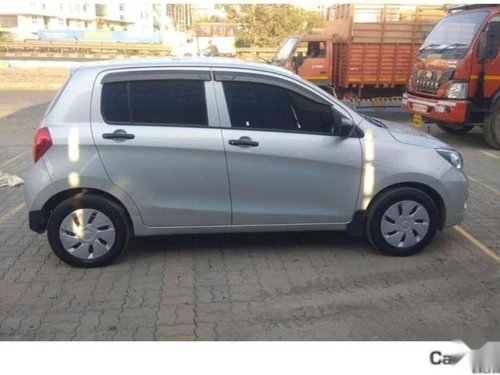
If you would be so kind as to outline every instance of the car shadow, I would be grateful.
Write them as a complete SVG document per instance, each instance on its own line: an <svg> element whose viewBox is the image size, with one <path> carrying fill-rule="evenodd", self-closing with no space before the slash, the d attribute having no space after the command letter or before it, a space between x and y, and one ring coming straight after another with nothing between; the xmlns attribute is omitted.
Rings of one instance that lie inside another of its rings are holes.
<svg viewBox="0 0 500 375"><path fill-rule="evenodd" d="M270 252L309 251L313 249L334 250L340 253L364 252L375 254L380 253L372 247L364 237L350 237L343 232L315 231L317 232L275 232L239 233L180 235L141 237L134 238L129 245L127 251L121 259L138 256L155 256L159 253L179 253L192 252L198 254L210 254L215 252L236 254L237 253L265 254Z"/></svg>

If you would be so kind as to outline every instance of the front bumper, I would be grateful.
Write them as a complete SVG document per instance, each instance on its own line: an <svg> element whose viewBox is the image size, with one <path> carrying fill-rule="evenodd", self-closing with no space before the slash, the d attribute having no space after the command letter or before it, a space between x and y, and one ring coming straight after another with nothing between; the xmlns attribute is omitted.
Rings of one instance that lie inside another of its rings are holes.
<svg viewBox="0 0 500 375"><path fill-rule="evenodd" d="M442 195L443 203L444 201L446 219L443 227L449 227L461 224L465 218L467 213L467 204L469 188L469 182L467 176L462 172L454 168L452 168L440 179L445 189Z"/></svg>
<svg viewBox="0 0 500 375"><path fill-rule="evenodd" d="M418 97L408 93L404 93L401 105L403 109L409 112L420 115L424 118L442 122L462 124L466 122L467 116L467 110L470 104L469 100L453 100L433 99Z"/></svg>

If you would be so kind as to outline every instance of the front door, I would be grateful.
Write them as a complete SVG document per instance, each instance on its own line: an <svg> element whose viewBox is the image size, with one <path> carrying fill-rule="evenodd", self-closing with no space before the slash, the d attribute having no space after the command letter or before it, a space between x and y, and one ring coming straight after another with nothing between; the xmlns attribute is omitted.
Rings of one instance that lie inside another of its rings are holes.
<svg viewBox="0 0 500 375"><path fill-rule="evenodd" d="M112 182L127 193L134 201L138 207L145 225L153 227L184 226L230 225L231 212L226 162L220 129L209 126L210 122L206 99L206 88L211 87L211 82L190 77L182 79L182 73L174 72L170 75L163 72L156 77L150 71L112 76L102 84L97 83L95 99L99 102L93 105L92 124L94 139L105 168Z"/></svg>
<svg viewBox="0 0 500 375"><path fill-rule="evenodd" d="M360 183L362 163L361 145L358 138L342 138L336 135L338 124L342 115L334 110L329 104L319 103L286 88L261 83L232 81L222 81L231 128L222 130L227 158L232 201L233 225L270 224L339 223L350 221L354 212Z"/></svg>

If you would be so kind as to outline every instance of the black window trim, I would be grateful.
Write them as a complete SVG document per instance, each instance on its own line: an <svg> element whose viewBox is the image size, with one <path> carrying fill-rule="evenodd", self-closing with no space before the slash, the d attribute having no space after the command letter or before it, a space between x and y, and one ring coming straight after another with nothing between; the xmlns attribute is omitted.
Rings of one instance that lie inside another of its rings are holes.
<svg viewBox="0 0 500 375"><path fill-rule="evenodd" d="M204 107L205 109L207 124L186 124L168 123L138 122L132 121L132 117L130 95L130 82L135 81L133 80L131 81L126 80L112 81L105 82L103 77L101 88L100 99L100 113L102 118L105 123L109 125L130 126L137 126L172 127L176 127L209 128L215 128L210 125L209 116L209 112L205 88L205 85L203 85L204 89L205 103ZM130 121L126 122L122 121L114 121L107 119L104 113L103 109L103 105L102 88L105 83L126 83L127 98L127 102L129 113ZM194 79L192 78L188 79L171 78L167 79L156 79L154 80L173 80L198 81L207 82L204 80ZM136 81L150 81L153 79L142 79L140 80L135 80ZM210 75L210 71L206 73Z"/></svg>
<svg viewBox="0 0 500 375"><path fill-rule="evenodd" d="M310 100L323 105L333 106L332 103L307 89L297 84L281 78L249 72L214 71L213 70L214 80L217 81L235 81L240 82L261 83L280 87L294 92L305 97Z"/></svg>
<svg viewBox="0 0 500 375"><path fill-rule="evenodd" d="M284 133L292 133L304 135L315 135L328 137L349 138L364 138L364 133L360 127L354 124L355 128L352 135L348 137L343 137L339 135L331 133L317 132L308 131L292 130L287 129L283 130L277 129L253 128L239 127L217 127L223 130L237 130L269 132Z"/></svg>
<svg viewBox="0 0 500 375"><path fill-rule="evenodd" d="M198 70L133 70L131 71L126 71L110 73L106 74L101 80L101 84L120 82L140 81L161 80L186 80L207 81L211 81L211 76L210 71Z"/></svg>

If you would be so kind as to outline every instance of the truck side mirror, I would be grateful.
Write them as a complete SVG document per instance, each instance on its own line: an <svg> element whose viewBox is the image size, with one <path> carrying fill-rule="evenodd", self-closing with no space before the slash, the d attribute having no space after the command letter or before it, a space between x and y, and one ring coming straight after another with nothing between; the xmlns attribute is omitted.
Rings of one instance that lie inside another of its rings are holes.
<svg viewBox="0 0 500 375"><path fill-rule="evenodd" d="M294 58L293 63L293 67L296 72L298 71L299 67L303 64L304 60L304 56L303 52L298 52L297 57Z"/></svg>

